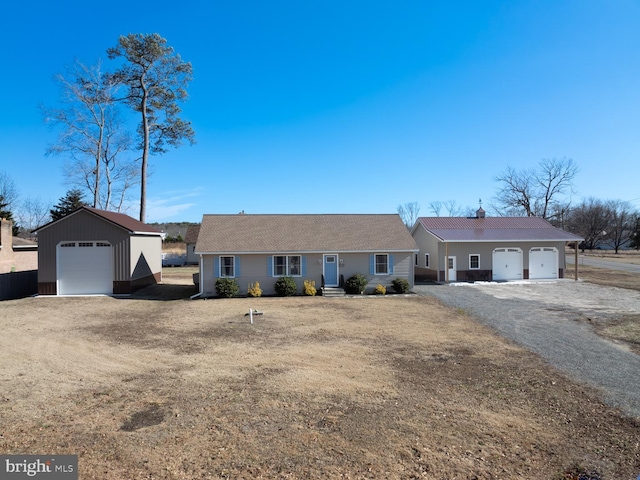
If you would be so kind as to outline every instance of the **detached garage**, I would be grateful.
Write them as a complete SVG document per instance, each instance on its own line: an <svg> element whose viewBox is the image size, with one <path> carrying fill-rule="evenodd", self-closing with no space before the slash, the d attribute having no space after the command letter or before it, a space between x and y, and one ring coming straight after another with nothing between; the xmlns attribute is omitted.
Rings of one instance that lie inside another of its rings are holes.
<svg viewBox="0 0 640 480"><path fill-rule="evenodd" d="M411 232L420 250L415 259L415 271L418 280L433 280L443 282L466 281L507 281L531 279L556 279L565 277L566 268L565 243L581 242L582 238L566 231L556 228L546 220L538 217L487 217L481 207L474 217L419 217ZM575 275L577 279L577 261Z"/></svg>
<svg viewBox="0 0 640 480"><path fill-rule="evenodd" d="M145 286L161 281L162 249L161 232L124 214L85 207L81 208L61 219L45 225L36 230L38 237L38 294L46 295L127 294Z"/></svg>

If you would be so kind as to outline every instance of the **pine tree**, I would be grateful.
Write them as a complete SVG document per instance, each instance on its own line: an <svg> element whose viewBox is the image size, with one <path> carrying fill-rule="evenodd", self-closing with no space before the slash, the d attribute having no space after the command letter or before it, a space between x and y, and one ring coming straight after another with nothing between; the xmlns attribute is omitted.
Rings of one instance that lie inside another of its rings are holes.
<svg viewBox="0 0 640 480"><path fill-rule="evenodd" d="M14 220L12 212L9 209L9 204L5 201L4 196L0 195L0 218L13 222L12 229L12 235L17 236L19 232L19 227Z"/></svg>
<svg viewBox="0 0 640 480"><path fill-rule="evenodd" d="M50 210L51 218L53 222L73 212L79 208L87 205L83 198L82 192L78 189L68 190L65 196L60 198L58 204L54 205L54 208Z"/></svg>

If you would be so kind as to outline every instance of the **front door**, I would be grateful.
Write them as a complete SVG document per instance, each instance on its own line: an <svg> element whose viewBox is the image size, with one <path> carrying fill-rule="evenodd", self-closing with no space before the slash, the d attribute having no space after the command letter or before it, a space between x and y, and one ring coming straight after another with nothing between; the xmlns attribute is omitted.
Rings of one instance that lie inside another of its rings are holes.
<svg viewBox="0 0 640 480"><path fill-rule="evenodd" d="M456 257L454 256L449 256L446 260L445 262L447 266L448 270L448 280L449 282L456 281Z"/></svg>
<svg viewBox="0 0 640 480"><path fill-rule="evenodd" d="M324 254L324 265L323 272L325 280L325 286L331 287L335 287L339 286L338 277L338 256L331 254Z"/></svg>

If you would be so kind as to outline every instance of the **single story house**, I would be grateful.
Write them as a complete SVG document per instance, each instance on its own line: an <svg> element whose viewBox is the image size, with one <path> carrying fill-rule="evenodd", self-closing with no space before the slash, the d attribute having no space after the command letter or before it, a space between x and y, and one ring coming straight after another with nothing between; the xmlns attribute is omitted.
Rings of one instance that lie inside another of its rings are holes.
<svg viewBox="0 0 640 480"><path fill-rule="evenodd" d="M125 214L101 210L90 207L82 207L66 216L34 230L38 236L38 293L44 295L128 294L140 288L160 282L162 274L162 239L160 231Z"/></svg>
<svg viewBox="0 0 640 480"><path fill-rule="evenodd" d="M0 274L4 273L28 271L37 269L38 256L37 252L38 248L38 244L33 241L13 236L13 222L2 218L0 221Z"/></svg>
<svg viewBox="0 0 640 480"><path fill-rule="evenodd" d="M200 229L200 224L189 224L187 228L184 240L186 244L186 264L193 265L199 265L199 255L195 254L195 249Z"/></svg>
<svg viewBox="0 0 640 480"><path fill-rule="evenodd" d="M555 279L564 277L566 268L565 246L567 242L580 242L582 238L566 231L556 228L547 221L538 217L487 217L481 207L474 217L419 217L410 233L420 249L415 259L416 275L420 278L444 282L467 281L498 281L532 279ZM578 261L575 265L576 280Z"/></svg>
<svg viewBox="0 0 640 480"><path fill-rule="evenodd" d="M203 215L195 251L200 257L200 294L204 296L216 295L215 284L218 278L235 278L240 288L240 294L246 294L249 284L258 282L265 295L275 294L274 284L280 276L294 277L300 293L305 279L314 280L317 289L333 287L340 288L345 280L357 273L367 276L369 281L368 290L372 290L378 284L390 287L393 279L402 278L414 285L414 256L419 250L398 214L318 214L264 215L239 213L234 215Z"/></svg>

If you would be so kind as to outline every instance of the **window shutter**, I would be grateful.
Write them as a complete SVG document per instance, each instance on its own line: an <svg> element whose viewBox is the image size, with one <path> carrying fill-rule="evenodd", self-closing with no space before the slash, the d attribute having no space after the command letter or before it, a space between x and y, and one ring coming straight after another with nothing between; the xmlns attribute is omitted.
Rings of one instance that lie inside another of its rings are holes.
<svg viewBox="0 0 640 480"><path fill-rule="evenodd" d="M213 275L214 277L215 278L219 276L219 257L217 256L215 257L214 258L214 271Z"/></svg>
<svg viewBox="0 0 640 480"><path fill-rule="evenodd" d="M234 271L235 277L240 277L240 258L239 256L235 256L234 259L234 267L235 273Z"/></svg>
<svg viewBox="0 0 640 480"><path fill-rule="evenodd" d="M373 275L375 274L375 255L371 254L370 257L370 274Z"/></svg>
<svg viewBox="0 0 640 480"><path fill-rule="evenodd" d="M389 274L393 274L394 272L394 256L393 254L389 254L388 256L389 262L389 270L388 268Z"/></svg>
<svg viewBox="0 0 640 480"><path fill-rule="evenodd" d="M302 276L306 276L307 272L307 258L306 256L302 256L301 259L301 264Z"/></svg>
<svg viewBox="0 0 640 480"><path fill-rule="evenodd" d="M267 256L267 276L272 277L273 275L273 263L272 256Z"/></svg>

